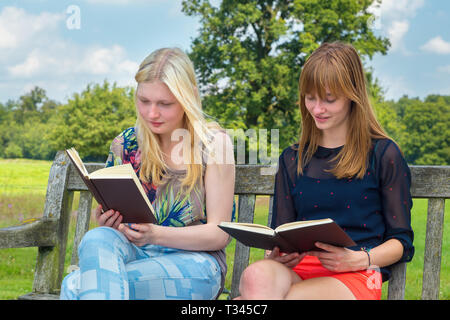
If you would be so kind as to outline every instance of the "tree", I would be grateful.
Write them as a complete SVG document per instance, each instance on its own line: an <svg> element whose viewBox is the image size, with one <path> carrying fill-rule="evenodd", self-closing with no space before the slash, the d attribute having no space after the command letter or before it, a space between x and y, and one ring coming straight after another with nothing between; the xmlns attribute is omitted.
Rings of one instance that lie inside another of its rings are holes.
<svg viewBox="0 0 450 320"><path fill-rule="evenodd" d="M190 54L199 77L200 88L204 97L204 107L206 112L215 117L227 128L251 128L280 129L280 147L284 148L296 140L299 132L300 116L296 102L298 98L298 79L305 60L321 43L339 40L352 43L364 59L370 58L377 52L386 53L389 43L387 39L376 37L370 29L369 19L372 15L367 10L374 0L332 0L328 1L310 0L223 0L218 7L214 7L208 0L183 1L183 12L190 16L199 16L201 25L198 36L193 41Z"/></svg>
<svg viewBox="0 0 450 320"><path fill-rule="evenodd" d="M450 162L450 132L448 125L450 122L450 96L438 96L434 95L427 97L423 103L418 99L408 99L406 96L399 100L397 109L403 112L402 122L405 128L405 138L401 144L407 163L421 165L448 165Z"/></svg>
<svg viewBox="0 0 450 320"><path fill-rule="evenodd" d="M116 136L123 130L134 125L136 118L134 104L134 89L117 87L115 84L111 85L106 80L103 85L97 84L88 86L81 94L75 93L71 99L64 105L57 109L56 116L49 120L49 125L52 129L48 136L48 140L51 147L56 150L63 150L71 147L75 147L82 157L88 161L105 161L112 139Z"/></svg>

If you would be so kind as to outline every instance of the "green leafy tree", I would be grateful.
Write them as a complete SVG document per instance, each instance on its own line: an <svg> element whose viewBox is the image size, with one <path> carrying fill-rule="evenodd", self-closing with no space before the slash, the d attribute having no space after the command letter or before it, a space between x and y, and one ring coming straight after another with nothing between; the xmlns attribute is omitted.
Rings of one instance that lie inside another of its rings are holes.
<svg viewBox="0 0 450 320"><path fill-rule="evenodd" d="M46 136L49 128L46 124L48 120L52 115L57 107L58 103L47 98L45 90L39 87L35 87L29 92L21 96L16 100L10 100L4 105L0 106L0 142L3 147L0 151L0 157L13 158L19 158L50 159L54 156L55 151L50 149L47 145Z"/></svg>
<svg viewBox="0 0 450 320"><path fill-rule="evenodd" d="M55 116L49 120L52 130L48 136L49 143L53 149L62 150L75 146L77 150L84 159L90 161L104 161L108 153L109 146L113 138L119 134L123 129L134 125L136 118L134 104L134 89L117 87L115 84L111 85L106 81L101 85L99 84L89 85L81 94L75 93L68 103L58 108Z"/></svg>
<svg viewBox="0 0 450 320"><path fill-rule="evenodd" d="M190 54L198 74L206 112L215 117L227 128L280 128L280 147L284 147L296 140L299 132L300 117L297 104L298 96L298 80L301 69L306 59L321 43L339 40L352 43L364 59L370 58L377 52L385 54L389 45L389 40L374 35L368 22L372 15L366 10L375 1L345 0L332 0L328 1L310 0L285 1L281 0L224 0L216 7L207 0L183 1L183 12L190 16L198 16L201 24L198 37L193 40Z"/></svg>
<svg viewBox="0 0 450 320"><path fill-rule="evenodd" d="M450 96L439 96L433 95L426 98L424 102L417 99L410 99L403 97L397 104L397 110L403 112L402 123L405 128L405 137L401 143L406 160L411 164L424 165L448 165L450 162L450 131L449 127L450 119Z"/></svg>

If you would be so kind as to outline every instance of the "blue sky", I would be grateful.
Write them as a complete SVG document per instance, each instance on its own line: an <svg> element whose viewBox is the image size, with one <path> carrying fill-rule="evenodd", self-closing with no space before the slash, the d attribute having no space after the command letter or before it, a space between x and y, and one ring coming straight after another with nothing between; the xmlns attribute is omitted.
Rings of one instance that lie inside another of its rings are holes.
<svg viewBox="0 0 450 320"><path fill-rule="evenodd" d="M177 46L187 51L199 25L197 19L185 16L181 11L181 0L37 0L0 0L0 102L4 103L9 99L16 99L37 85L45 89L49 98L64 102L76 92L81 92L90 83L99 83L106 79L119 85L134 85L133 77L138 65L151 51L163 46ZM376 55L367 65L374 67L374 72L389 99L397 99L404 95L423 98L430 94L450 94L450 0L384 0L380 8L372 8L376 18L373 23L376 33L388 37L393 44L387 55Z"/></svg>

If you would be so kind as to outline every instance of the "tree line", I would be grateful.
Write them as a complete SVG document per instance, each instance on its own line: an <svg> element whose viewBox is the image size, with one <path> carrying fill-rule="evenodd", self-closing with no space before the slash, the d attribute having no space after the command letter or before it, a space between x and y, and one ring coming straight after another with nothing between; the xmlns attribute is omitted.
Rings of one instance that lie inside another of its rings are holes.
<svg viewBox="0 0 450 320"><path fill-rule="evenodd" d="M102 84L90 84L80 93L76 93L65 103L60 103L48 98L44 89L36 87L16 100L0 103L0 158L23 158L52 160L57 151L75 146L86 161L105 161L112 139L124 129L134 125L136 117L134 102L134 89L129 87L119 87L106 81ZM430 95L423 100L406 96L395 101L372 97L372 102L379 120L386 131L400 146L409 164L426 165L450 165L450 132L449 128L450 118L450 96ZM280 134L280 150L294 142L300 128L296 127L291 137ZM213 118L219 119L222 114L212 113ZM297 107L293 101L292 105L293 113ZM225 128L229 128L222 123Z"/></svg>
<svg viewBox="0 0 450 320"><path fill-rule="evenodd" d="M303 65L310 54L323 42L341 41L351 43L359 53L364 64L377 53L387 54L390 44L389 39L374 34L371 24L374 18L369 8L380 0L332 0L326 1L304 0L223 0L219 3L206 0L182 1L182 10L186 15L199 18L198 36L193 39L188 53L194 63L203 100L204 110L227 129L279 129L280 150L297 141L300 129L300 115L296 102L298 98L298 79ZM0 141L3 147L0 151L0 157L9 158L19 157L39 159L52 159L57 151L74 145L86 160L103 161L107 155L110 142L122 130L135 124L134 88L119 87L106 81L100 84L90 84L80 93L74 93L67 103L59 103L48 98L43 88L35 88L17 100L12 100L0 105ZM373 77L372 70L367 68L366 78L371 99L379 120L387 132L401 147L409 164L441 165L450 163L450 132L448 128L450 113L450 96L430 95L423 99L405 96L395 101L385 99L383 89Z"/></svg>

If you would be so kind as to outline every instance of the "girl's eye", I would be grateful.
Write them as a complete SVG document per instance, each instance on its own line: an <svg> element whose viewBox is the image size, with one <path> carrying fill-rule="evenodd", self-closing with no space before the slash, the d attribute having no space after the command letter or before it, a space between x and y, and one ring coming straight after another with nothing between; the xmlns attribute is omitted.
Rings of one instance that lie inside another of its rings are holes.
<svg viewBox="0 0 450 320"><path fill-rule="evenodd" d="M172 105L172 103L170 102L161 102L160 105L166 107Z"/></svg>
<svg viewBox="0 0 450 320"><path fill-rule="evenodd" d="M333 103L337 100L335 99L327 99L326 102L329 103Z"/></svg>

